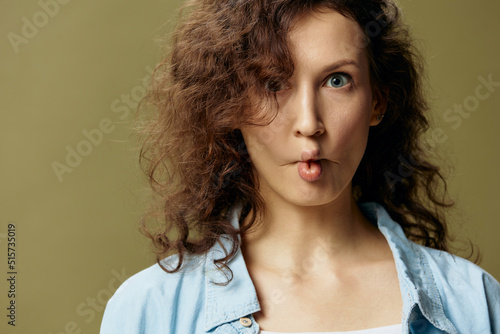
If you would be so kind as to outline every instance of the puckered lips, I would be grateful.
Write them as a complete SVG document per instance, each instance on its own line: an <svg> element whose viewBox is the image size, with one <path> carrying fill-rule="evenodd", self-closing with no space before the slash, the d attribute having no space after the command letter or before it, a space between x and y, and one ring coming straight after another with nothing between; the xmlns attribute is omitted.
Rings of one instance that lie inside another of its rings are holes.
<svg viewBox="0 0 500 334"><path fill-rule="evenodd" d="M322 175L322 168L321 161L322 160L318 159L319 155L319 150L306 150L301 153L301 161L298 161L298 174L304 181L311 182L317 181Z"/></svg>
<svg viewBox="0 0 500 334"><path fill-rule="evenodd" d="M304 181L311 182L317 181L321 176L322 172L322 167L321 162L320 160L312 161L314 160L310 160L308 161L302 161L298 163L298 173L299 175Z"/></svg>

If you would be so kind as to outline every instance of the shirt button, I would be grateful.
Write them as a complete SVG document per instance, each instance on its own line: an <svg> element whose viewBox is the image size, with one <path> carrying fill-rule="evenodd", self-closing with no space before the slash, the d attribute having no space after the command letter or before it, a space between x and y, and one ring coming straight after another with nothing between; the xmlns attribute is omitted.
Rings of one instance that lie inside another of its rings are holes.
<svg viewBox="0 0 500 334"><path fill-rule="evenodd" d="M246 327L247 327L251 326L252 322L248 317L243 317L239 319L240 324Z"/></svg>

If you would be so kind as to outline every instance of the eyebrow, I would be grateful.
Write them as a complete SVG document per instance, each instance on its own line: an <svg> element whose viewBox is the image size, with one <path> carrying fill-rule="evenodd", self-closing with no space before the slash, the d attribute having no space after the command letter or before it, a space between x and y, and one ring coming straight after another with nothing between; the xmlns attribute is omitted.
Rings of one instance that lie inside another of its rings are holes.
<svg viewBox="0 0 500 334"><path fill-rule="evenodd" d="M335 63L328 65L323 68L321 72L323 73L332 72L336 70L341 67L348 65L353 65L359 68L359 66L357 62L353 59L344 59L340 60L335 62Z"/></svg>

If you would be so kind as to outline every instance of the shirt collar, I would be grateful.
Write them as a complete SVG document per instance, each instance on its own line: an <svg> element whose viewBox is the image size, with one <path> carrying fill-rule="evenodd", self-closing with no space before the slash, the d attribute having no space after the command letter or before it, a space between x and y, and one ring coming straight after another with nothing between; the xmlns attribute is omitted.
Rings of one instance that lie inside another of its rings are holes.
<svg viewBox="0 0 500 334"><path fill-rule="evenodd" d="M404 317L403 321L408 325L415 327L423 324L422 316L431 324L437 328L448 333L457 333L455 328L444 312L443 306L435 280L427 260L420 247L408 240L401 226L393 220L385 209L381 204L373 202L359 203L360 208L370 222L376 224L381 232L385 237L393 254L395 262L403 300L403 311Z"/></svg>
<svg viewBox="0 0 500 334"><path fill-rule="evenodd" d="M211 282L224 283L229 279L218 269L212 260L221 258L225 256L224 247L228 252L231 248L231 242L227 237L220 238L221 244L216 243L207 255L205 265L205 285L206 289L205 328L207 332L213 328L224 323L230 322L257 312L261 310L258 300L255 288L249 274L240 247L232 259L227 263L233 273L232 280L226 285L216 285ZM234 227L239 228L239 217L241 210L241 205L236 205L232 211L231 216L231 222Z"/></svg>
<svg viewBox="0 0 500 334"><path fill-rule="evenodd" d="M403 313L406 326L418 326L423 316L431 324L439 329L449 333L458 333L451 322L446 316L434 278L424 255L417 245L407 239L403 230L399 224L393 221L382 205L374 202L367 202L358 204L367 219L376 225L387 240L394 257L403 299ZM218 269L213 260L225 256L224 248L229 251L232 244L228 238L222 237L207 254L205 262L205 285L206 289L205 328L207 332L221 324L233 321L261 310L255 288L249 274L240 247L235 255L228 263L233 273L232 280L226 285L216 285L211 282L225 282L229 279ZM241 205L236 205L232 211L230 220L233 226L239 229L239 217L241 210Z"/></svg>

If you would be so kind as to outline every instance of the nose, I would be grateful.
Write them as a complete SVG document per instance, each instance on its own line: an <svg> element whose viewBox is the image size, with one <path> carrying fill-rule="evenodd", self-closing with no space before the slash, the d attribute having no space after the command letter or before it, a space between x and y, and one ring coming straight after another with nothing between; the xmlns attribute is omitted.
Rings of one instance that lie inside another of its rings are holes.
<svg viewBox="0 0 500 334"><path fill-rule="evenodd" d="M294 136L303 136L310 137L308 136L318 137L326 131L321 117L317 94L314 89L305 87L297 94L295 104L295 115L296 113L294 128Z"/></svg>

